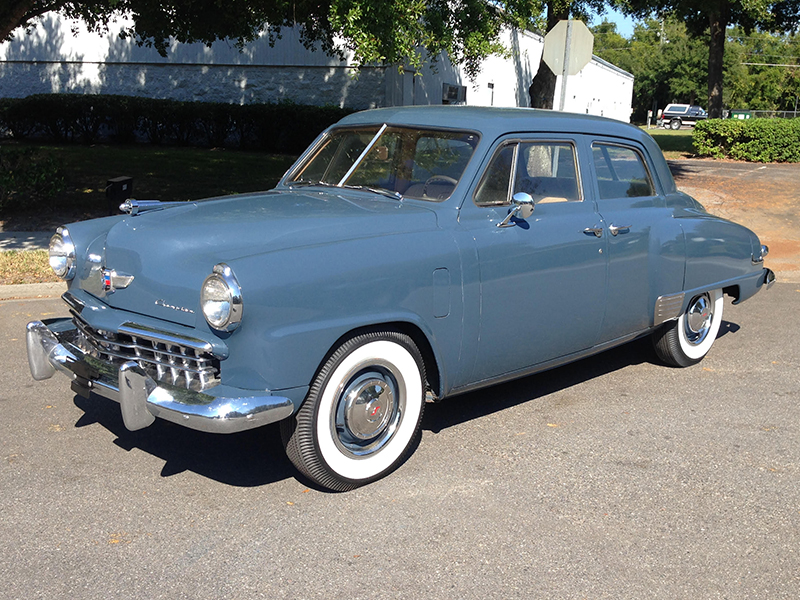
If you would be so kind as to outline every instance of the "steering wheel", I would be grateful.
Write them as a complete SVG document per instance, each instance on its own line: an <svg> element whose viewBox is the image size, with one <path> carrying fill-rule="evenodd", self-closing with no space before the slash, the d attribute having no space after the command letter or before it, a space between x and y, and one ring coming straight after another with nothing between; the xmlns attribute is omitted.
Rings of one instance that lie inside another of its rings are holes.
<svg viewBox="0 0 800 600"><path fill-rule="evenodd" d="M427 190L429 185L439 184L443 184L450 185L454 187L457 185L458 181L451 177L444 175L434 175L427 179L424 185L423 190L423 195L427 197Z"/></svg>

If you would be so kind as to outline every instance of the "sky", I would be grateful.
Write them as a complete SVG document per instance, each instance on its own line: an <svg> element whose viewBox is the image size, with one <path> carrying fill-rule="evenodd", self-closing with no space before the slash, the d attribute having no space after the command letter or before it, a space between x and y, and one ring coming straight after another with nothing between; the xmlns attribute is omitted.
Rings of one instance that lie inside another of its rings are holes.
<svg viewBox="0 0 800 600"><path fill-rule="evenodd" d="M629 17L615 10L607 8L604 14L602 15L595 16L590 25L592 26L601 23L604 19L617 24L617 32L625 38L630 38L633 33L634 21Z"/></svg>

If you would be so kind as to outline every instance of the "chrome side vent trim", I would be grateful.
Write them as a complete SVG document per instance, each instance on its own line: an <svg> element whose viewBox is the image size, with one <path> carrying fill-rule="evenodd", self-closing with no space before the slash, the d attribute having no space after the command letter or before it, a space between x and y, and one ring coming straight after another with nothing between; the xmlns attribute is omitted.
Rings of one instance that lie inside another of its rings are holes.
<svg viewBox="0 0 800 600"><path fill-rule="evenodd" d="M656 301L654 315L654 327L668 321L678 318L683 307L683 303L685 294L683 292L672 295L660 296Z"/></svg>

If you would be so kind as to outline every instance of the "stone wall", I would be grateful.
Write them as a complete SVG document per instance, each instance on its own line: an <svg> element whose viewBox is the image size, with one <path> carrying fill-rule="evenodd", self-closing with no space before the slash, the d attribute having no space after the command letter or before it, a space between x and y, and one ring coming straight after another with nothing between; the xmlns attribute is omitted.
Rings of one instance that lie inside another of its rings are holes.
<svg viewBox="0 0 800 600"><path fill-rule="evenodd" d="M321 51L309 51L300 42L297 32L288 29L273 47L266 36L249 45L242 51L225 42L218 42L209 47L199 44L172 44L165 58L151 48L139 47L130 40L120 38L118 33L123 24L112 24L110 32L103 35L88 32L80 23L74 24L52 14L41 19L32 34L18 33L13 41L0 43L0 97L20 97L43 93L77 93L116 94L193 101L212 101L234 103L293 101L304 104L345 106L359 109L383 106L386 99L385 69L380 67L355 70L349 60L330 56Z"/></svg>
<svg viewBox="0 0 800 600"><path fill-rule="evenodd" d="M0 62L0 97L23 97L34 94L51 93L84 93L115 94L192 101L238 103L292 101L303 104L344 106L360 109L372 108L385 105L384 69L362 69L358 74L350 67L318 67L167 64L148 64L37 62Z"/></svg>

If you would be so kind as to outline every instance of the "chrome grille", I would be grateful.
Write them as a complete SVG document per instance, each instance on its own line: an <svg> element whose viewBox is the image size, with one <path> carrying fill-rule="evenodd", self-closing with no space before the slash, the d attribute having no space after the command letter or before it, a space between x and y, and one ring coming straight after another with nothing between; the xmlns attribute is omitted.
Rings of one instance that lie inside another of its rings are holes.
<svg viewBox="0 0 800 600"><path fill-rule="evenodd" d="M76 344L81 350L100 360L119 366L128 361L134 361L154 380L196 391L202 391L219 384L219 361L209 352L202 348L204 343L200 342L193 347L188 340L181 340L167 334L160 335L156 330L123 326L118 333L94 328L73 313L73 321L77 328Z"/></svg>

